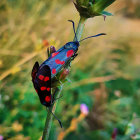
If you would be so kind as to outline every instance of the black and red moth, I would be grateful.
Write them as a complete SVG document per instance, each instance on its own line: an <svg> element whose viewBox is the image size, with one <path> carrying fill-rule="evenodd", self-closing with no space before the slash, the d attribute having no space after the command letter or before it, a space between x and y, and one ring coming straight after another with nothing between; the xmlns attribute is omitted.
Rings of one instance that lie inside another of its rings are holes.
<svg viewBox="0 0 140 140"><path fill-rule="evenodd" d="M41 104L42 104L48 107L51 106L52 102L51 87L51 71L49 66L45 65L43 67L39 68L39 64L40 63L36 62L33 67L32 74L32 81L35 89L38 94L38 95L40 99Z"/></svg>
<svg viewBox="0 0 140 140"><path fill-rule="evenodd" d="M80 45L80 42L89 38L95 37L103 35L105 35L105 33L101 33L96 35L85 38L79 41L78 42L75 31L75 26L73 21L72 20L68 20L73 23L73 28L76 39L76 41L70 42L67 43L58 50L51 54L52 55L39 66L38 62L35 63L33 67L32 74L32 81L35 89L38 94L38 95L40 99L41 104L42 104L47 107L51 107L55 99L52 97L51 90L51 79L53 78L64 68L77 56L77 52ZM61 124L60 120L58 120L60 124L61 126Z"/></svg>
<svg viewBox="0 0 140 140"><path fill-rule="evenodd" d="M62 124L60 120L51 112L50 108L52 104L53 104L55 100L53 96L52 98L51 89L51 70L49 66L45 65L43 67L39 67L39 63L37 62L36 61L33 67L31 75L32 77L32 81L35 89L39 97L41 104L49 108L49 110L58 121L62 129Z"/></svg>

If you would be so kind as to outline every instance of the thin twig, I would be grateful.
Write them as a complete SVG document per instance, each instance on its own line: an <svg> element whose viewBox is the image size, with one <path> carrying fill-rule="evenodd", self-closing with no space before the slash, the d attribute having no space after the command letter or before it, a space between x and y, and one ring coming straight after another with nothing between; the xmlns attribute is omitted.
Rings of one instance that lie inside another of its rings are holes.
<svg viewBox="0 0 140 140"><path fill-rule="evenodd" d="M47 110L47 116L44 129L43 133L42 140L48 140L50 131L51 130L52 118L53 117L51 113L51 111L50 113L51 110L54 114L55 112L55 111L58 100L57 100L55 104L56 105L52 105L50 111L49 110ZM59 98L62 90L63 85L59 86L61 87L56 87L54 93L55 91L55 98Z"/></svg>

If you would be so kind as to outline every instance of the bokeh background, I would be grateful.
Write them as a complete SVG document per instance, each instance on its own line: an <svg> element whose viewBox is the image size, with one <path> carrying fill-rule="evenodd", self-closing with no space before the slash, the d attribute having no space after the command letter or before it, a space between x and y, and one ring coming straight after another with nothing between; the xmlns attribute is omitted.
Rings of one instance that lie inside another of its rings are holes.
<svg viewBox="0 0 140 140"><path fill-rule="evenodd" d="M63 96L59 101L56 111L56 115L60 118L63 123L63 129L61 129L57 121L54 118L49 140L104 140L128 140L135 139L140 140L140 45L140 0L118 0L107 9L115 15L107 18L105 22L102 16L88 19L85 26L83 37L103 32L108 34L102 37L94 38L82 42L79 50L79 54L73 62L69 76L70 82L66 82L63 88ZM73 40L74 36L71 23L67 22L68 18L74 20L77 26L79 20L79 16L72 2L68 0L55 0L51 1L47 0L29 0L24 1L16 0L2 0L0 3L0 138L4 138L10 140L37 140L41 138L47 113L45 107L40 104L38 97L33 87L30 74L35 61L41 63L47 58L46 49L52 45L58 49L67 42ZM80 108L80 104L86 104L90 110L88 114L82 115Z"/></svg>

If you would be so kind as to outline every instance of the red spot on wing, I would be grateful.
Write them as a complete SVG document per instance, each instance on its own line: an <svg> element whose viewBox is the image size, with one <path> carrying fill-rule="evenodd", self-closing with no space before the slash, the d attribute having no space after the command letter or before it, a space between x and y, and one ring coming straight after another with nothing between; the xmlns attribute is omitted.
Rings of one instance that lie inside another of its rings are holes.
<svg viewBox="0 0 140 140"><path fill-rule="evenodd" d="M48 86L47 91L50 91L50 88Z"/></svg>
<svg viewBox="0 0 140 140"><path fill-rule="evenodd" d="M41 89L40 87L41 91L48 90L46 91L50 91L50 88L48 87L49 88L45 87L41 87Z"/></svg>
<svg viewBox="0 0 140 140"><path fill-rule="evenodd" d="M44 79L45 82L49 80L49 77L47 75Z"/></svg>
<svg viewBox="0 0 140 140"><path fill-rule="evenodd" d="M37 91L39 90L35 89L37 93L39 92Z"/></svg>
<svg viewBox="0 0 140 140"><path fill-rule="evenodd" d="M66 61L61 61L61 65L63 65L65 62Z"/></svg>
<svg viewBox="0 0 140 140"><path fill-rule="evenodd" d="M74 51L72 50L67 51L67 55L66 53L67 57L71 57L74 53Z"/></svg>
<svg viewBox="0 0 140 140"><path fill-rule="evenodd" d="M44 77L43 75L39 75L38 79L39 78L41 81L42 79L43 81Z"/></svg>
<svg viewBox="0 0 140 140"><path fill-rule="evenodd" d="M46 87L42 87L40 88L41 90L42 91L46 90Z"/></svg>
<svg viewBox="0 0 140 140"><path fill-rule="evenodd" d="M62 66L65 62L66 61L62 61L58 59L55 60L56 64L61 64Z"/></svg>
<svg viewBox="0 0 140 140"><path fill-rule="evenodd" d="M56 56L56 55L60 53L58 52L54 52L53 54L52 52L52 57Z"/></svg>
<svg viewBox="0 0 140 140"><path fill-rule="evenodd" d="M56 73L56 69L52 69L52 74L55 74Z"/></svg>
<svg viewBox="0 0 140 140"><path fill-rule="evenodd" d="M50 102L51 101L51 97L50 96L46 96L45 99L46 102Z"/></svg>
<svg viewBox="0 0 140 140"><path fill-rule="evenodd" d="M58 64L60 64L60 60L58 59L57 59L54 61Z"/></svg>

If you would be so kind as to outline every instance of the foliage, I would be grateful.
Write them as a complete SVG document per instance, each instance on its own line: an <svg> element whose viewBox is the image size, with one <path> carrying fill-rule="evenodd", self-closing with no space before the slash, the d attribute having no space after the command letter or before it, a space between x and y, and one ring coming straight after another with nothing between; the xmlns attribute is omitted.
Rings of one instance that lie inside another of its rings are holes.
<svg viewBox="0 0 140 140"><path fill-rule="evenodd" d="M71 82L65 83L62 93L63 97L59 101L56 111L56 115L60 118L63 123L64 128L62 130L55 118L53 121L53 126L51 130L50 140L54 140L63 137L65 140L74 139L88 140L97 139L107 140L112 138L113 133L116 133L116 140L124 140L139 139L140 113L139 109L140 107L140 77L139 73L140 69L139 55L140 51L139 46L140 41L139 32L139 22L122 16L121 12L114 17L107 18L104 24L102 17L94 19L95 22L88 20L85 28L84 36L90 35L102 32L106 32L108 36L91 39L81 43L77 57L73 62L69 77ZM0 88L0 135L10 140L30 140L36 140L41 137L44 126L46 115L46 110L40 103L38 97L33 88L30 74L34 63L37 59L41 64L47 57L47 47L53 45L58 49L62 45L69 41L74 37L71 25L66 19L73 19L74 21L78 21L78 14L73 9L72 4L67 1L61 0L61 3L57 0L47 2L37 0L25 1L9 0L5 0L0 3L0 74L1 83ZM81 115L80 106L79 105L85 103L89 109L89 114L86 116ZM117 4L109 10L116 11ZM113 132L115 128L117 131Z"/></svg>

